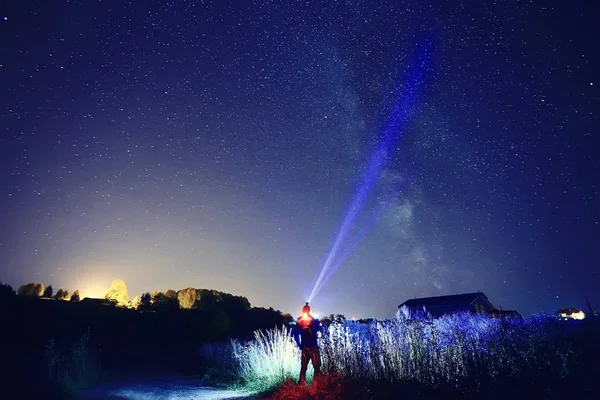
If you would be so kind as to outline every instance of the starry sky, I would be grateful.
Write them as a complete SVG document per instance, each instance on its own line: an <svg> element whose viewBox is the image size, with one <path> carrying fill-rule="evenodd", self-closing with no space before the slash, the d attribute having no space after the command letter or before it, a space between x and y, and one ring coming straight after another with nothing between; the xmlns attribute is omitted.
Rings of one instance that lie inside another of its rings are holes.
<svg viewBox="0 0 600 400"><path fill-rule="evenodd" d="M81 291L83 295L103 295L113 279L124 279L132 297L148 291L193 287L215 289L247 297L252 304L296 314L308 296L398 101L412 101L403 124L385 150L385 161L344 248L347 257L311 302L319 313L342 313L349 317L390 317L405 299L482 290L493 304L530 314L570 306L585 307L584 296L600 306L600 181L599 132L600 94L597 7L586 1L329 1L241 1L9 0L0 7L0 185L0 281L17 286L30 280ZM418 92L406 95L410 71L419 68Z"/></svg>

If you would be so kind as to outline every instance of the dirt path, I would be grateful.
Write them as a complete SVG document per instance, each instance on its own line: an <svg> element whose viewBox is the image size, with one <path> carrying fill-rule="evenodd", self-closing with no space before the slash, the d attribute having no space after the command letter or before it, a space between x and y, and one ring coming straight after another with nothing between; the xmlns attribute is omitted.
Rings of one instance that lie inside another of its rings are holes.
<svg viewBox="0 0 600 400"><path fill-rule="evenodd" d="M181 399L190 400L226 400L230 399L245 400L252 400L253 398L248 393L232 390L225 390L203 386L196 380L182 376L168 375L163 375L159 376L150 376L121 379L110 383L85 390L79 393L77 398L81 400L98 400L102 399L111 400L124 399L139 400L177 400Z"/></svg>

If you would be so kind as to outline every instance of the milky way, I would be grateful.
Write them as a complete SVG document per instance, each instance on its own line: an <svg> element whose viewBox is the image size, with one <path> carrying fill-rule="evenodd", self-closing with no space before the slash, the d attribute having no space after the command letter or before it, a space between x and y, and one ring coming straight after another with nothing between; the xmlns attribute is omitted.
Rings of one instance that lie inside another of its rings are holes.
<svg viewBox="0 0 600 400"><path fill-rule="evenodd" d="M426 44L430 55L423 88L407 122L389 150L375 189L357 223L358 236L349 236L349 255L313 301L315 310L359 317L389 317L406 298L482 290L494 304L528 313L571 306L584 307L584 295L599 304L600 221L598 135L600 105L597 12L591 5L511 1L477 2L274 1L231 2L218 1L131 2L115 1L10 2L2 9L0 63L1 188L0 281L17 286L30 280L91 294L108 288L112 279L124 279L131 294L187 287L210 288L247 296L252 304L296 313L306 299L380 137L413 62Z"/></svg>

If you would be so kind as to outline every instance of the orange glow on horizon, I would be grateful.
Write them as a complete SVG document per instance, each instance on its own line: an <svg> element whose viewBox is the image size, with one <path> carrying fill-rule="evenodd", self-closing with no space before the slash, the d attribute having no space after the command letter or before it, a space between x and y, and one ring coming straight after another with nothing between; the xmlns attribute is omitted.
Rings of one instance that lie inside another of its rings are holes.
<svg viewBox="0 0 600 400"><path fill-rule="evenodd" d="M108 268L105 264L87 262L86 260L72 260L70 266L77 271L77 275L72 277L71 282L67 285L74 289L72 290L78 289L80 294L80 299L89 298L104 298L104 297L110 288L112 280L115 279L113 275L107 272ZM124 268L126 266L118 266Z"/></svg>
<svg viewBox="0 0 600 400"><path fill-rule="evenodd" d="M81 299L86 298L103 298L109 289L103 285L96 283L91 284L83 287L80 291L80 295Z"/></svg>

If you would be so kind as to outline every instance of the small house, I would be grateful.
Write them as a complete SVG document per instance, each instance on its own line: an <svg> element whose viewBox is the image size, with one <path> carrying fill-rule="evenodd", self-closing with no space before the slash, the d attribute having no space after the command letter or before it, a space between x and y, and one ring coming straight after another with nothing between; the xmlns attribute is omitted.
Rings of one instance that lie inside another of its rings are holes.
<svg viewBox="0 0 600 400"><path fill-rule="evenodd" d="M581 310L577 308L562 308L557 311L557 315L559 319L564 320L572 319L581 320L585 318L585 313Z"/></svg>
<svg viewBox="0 0 600 400"><path fill-rule="evenodd" d="M103 298L92 298L86 297L79 302L84 305L95 306L113 306L113 307L117 305L116 301Z"/></svg>

